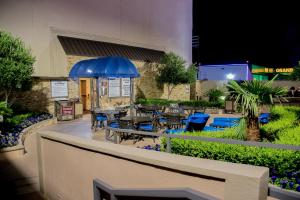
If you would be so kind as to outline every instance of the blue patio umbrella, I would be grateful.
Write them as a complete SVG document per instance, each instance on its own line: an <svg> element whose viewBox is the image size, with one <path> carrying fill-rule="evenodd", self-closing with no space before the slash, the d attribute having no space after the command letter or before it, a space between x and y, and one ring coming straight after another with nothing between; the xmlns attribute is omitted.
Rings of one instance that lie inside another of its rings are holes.
<svg viewBox="0 0 300 200"><path fill-rule="evenodd" d="M135 66L129 59L121 57L115 56L110 56L106 57L102 57L94 59L83 60L76 63L72 68L69 74L69 77L74 78L99 78L97 77L106 78L135 78L140 76Z"/></svg>
<svg viewBox="0 0 300 200"><path fill-rule="evenodd" d="M106 57L102 57L94 59L83 60L76 63L72 68L69 74L69 78L96 78L97 82L97 106L99 106L99 78L135 78L140 76L137 69L133 63L128 59L123 57L115 56L110 56ZM133 91L131 93L131 105L133 102ZM134 90L132 85L131 90ZM133 84L133 81L130 82ZM131 112L132 114L132 107Z"/></svg>

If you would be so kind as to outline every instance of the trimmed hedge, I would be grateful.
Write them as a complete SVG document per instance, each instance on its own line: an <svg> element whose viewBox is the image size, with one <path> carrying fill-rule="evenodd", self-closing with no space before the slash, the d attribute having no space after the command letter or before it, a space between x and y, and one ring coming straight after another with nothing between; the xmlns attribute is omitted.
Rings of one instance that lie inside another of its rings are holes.
<svg viewBox="0 0 300 200"><path fill-rule="evenodd" d="M216 160L253 165L268 167L270 170L270 182L283 188L297 190L300 186L300 152L298 151L274 149L270 148L246 146L240 145L198 141L179 139L172 139L171 142L172 153L189 156ZM273 134L274 143L300 145L300 132L299 119L300 107L289 107L275 106L271 112L273 121L261 127L261 131L269 132L268 135L270 138ZM228 128L223 131L211 132L204 132L184 133L185 135L213 137L218 138L239 139L237 128ZM166 142L164 138L162 140L162 149L166 149ZM287 183L292 185L290 186L286 186ZM293 173L293 177L289 175Z"/></svg>
<svg viewBox="0 0 300 200"><path fill-rule="evenodd" d="M261 132L262 137L272 142L275 141L275 143L300 145L300 135L299 118L300 108L292 106L288 107L278 106L276 106L272 108L271 113L272 118L270 122L268 124L261 126L260 130Z"/></svg>
<svg viewBox="0 0 300 200"><path fill-rule="evenodd" d="M134 103L136 104L149 105L153 105L168 106L173 103L177 103L180 105L190 106L195 107L215 107L222 108L224 107L224 103L223 101L215 102L211 102L203 100L195 101L183 101L175 100L157 99L139 99Z"/></svg>
<svg viewBox="0 0 300 200"><path fill-rule="evenodd" d="M272 171L276 171L277 177L286 177L287 172L296 172L300 170L300 151L283 150L271 149L272 148L255 147L239 145L210 142L197 141L180 139L171 139L171 143L172 153L188 156L196 157L215 160L252 165L268 167ZM166 147L166 143L165 139L162 139L162 145L164 150ZM190 135L196 135L198 134L192 133L184 133Z"/></svg>

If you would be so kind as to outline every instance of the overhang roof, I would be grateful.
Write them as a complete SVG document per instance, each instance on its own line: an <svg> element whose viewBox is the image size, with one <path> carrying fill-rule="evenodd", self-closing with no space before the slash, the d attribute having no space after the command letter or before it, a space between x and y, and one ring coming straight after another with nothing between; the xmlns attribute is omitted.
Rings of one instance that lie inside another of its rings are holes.
<svg viewBox="0 0 300 200"><path fill-rule="evenodd" d="M119 56L128 58L131 60L145 61L150 62L154 62L159 63L165 52L162 51L145 48L112 43L84 39L62 36L57 36L66 54L69 55L86 56L91 57L114 56Z"/></svg>

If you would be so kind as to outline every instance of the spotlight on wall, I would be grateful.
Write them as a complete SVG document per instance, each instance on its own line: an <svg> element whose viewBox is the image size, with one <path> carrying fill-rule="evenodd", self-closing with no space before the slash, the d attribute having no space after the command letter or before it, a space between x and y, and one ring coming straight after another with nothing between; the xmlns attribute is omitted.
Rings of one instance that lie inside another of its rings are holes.
<svg viewBox="0 0 300 200"><path fill-rule="evenodd" d="M234 74L230 73L226 75L226 78L229 80L233 80L235 76Z"/></svg>

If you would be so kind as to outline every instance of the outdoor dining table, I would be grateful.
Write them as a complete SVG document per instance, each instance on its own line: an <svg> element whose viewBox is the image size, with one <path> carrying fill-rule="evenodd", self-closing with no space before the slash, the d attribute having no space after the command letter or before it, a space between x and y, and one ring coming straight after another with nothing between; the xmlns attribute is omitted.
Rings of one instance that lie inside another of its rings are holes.
<svg viewBox="0 0 300 200"><path fill-rule="evenodd" d="M151 122L152 120L152 118L148 116L124 116L126 117L122 117L121 116L120 121L130 121L135 124L142 123Z"/></svg>

